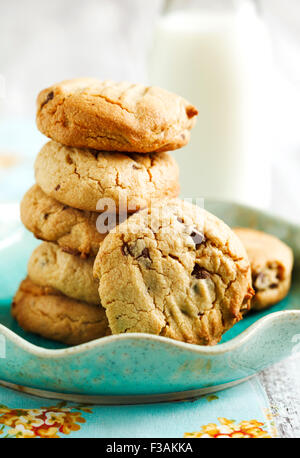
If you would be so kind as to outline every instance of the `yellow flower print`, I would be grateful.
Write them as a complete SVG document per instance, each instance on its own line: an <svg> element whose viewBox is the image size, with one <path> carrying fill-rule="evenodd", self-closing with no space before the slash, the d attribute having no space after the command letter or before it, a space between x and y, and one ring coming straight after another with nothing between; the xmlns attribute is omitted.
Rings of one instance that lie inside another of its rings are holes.
<svg viewBox="0 0 300 458"><path fill-rule="evenodd" d="M7 425L5 426L10 426L14 425L18 421L19 417L9 413L6 414L0 417L0 424Z"/></svg>
<svg viewBox="0 0 300 458"><path fill-rule="evenodd" d="M10 429L7 433L11 436L15 436L19 438L26 438L33 437L35 436L34 431L30 430L31 429L26 429L24 425L22 424L17 424L14 429Z"/></svg>
<svg viewBox="0 0 300 458"><path fill-rule="evenodd" d="M31 415L26 415L28 416L20 416L16 422L14 423L17 425L21 424L22 425L27 425L27 427L39 427L43 425L43 420L37 417L35 417Z"/></svg>
<svg viewBox="0 0 300 458"><path fill-rule="evenodd" d="M59 438L59 435L57 434L59 431L60 430L56 427L50 427L46 428L42 427L37 430L37 432L36 437L47 438Z"/></svg>
<svg viewBox="0 0 300 458"><path fill-rule="evenodd" d="M0 414L4 414L10 412L10 409L6 408L5 406L1 405L0 410Z"/></svg>
<svg viewBox="0 0 300 458"><path fill-rule="evenodd" d="M52 426L57 423L59 424L63 424L66 416L65 412L61 412L49 411L51 412L46 412L45 417L46 415L45 424L51 426Z"/></svg>
<svg viewBox="0 0 300 458"><path fill-rule="evenodd" d="M185 432L184 437L189 438L268 438L272 437L263 429L264 423L258 422L257 420L243 421L237 424L234 420L230 420L222 417L218 418L220 424L218 425L214 423L207 424L202 426L200 431L196 432L186 433Z"/></svg>
<svg viewBox="0 0 300 458"><path fill-rule="evenodd" d="M6 437L27 438L31 437L50 438L58 438L62 434L70 434L71 432L80 430L80 424L85 422L81 412L92 413L91 409L85 406L77 406L65 407L65 403L61 403L56 406L44 407L40 409L10 409L5 406L0 406L0 425L3 425L0 429L0 435L6 432ZM5 430L6 427L10 427L7 432Z"/></svg>
<svg viewBox="0 0 300 458"><path fill-rule="evenodd" d="M44 411L45 413L46 409L42 409L42 408L40 409L30 409L25 412L27 412L29 416L35 417L41 415Z"/></svg>

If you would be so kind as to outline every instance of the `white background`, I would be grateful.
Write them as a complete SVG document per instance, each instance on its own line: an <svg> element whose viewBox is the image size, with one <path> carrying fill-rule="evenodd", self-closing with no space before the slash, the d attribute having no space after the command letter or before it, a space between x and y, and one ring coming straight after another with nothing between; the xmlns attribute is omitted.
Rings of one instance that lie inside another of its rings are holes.
<svg viewBox="0 0 300 458"><path fill-rule="evenodd" d="M78 76L94 76L104 79L127 80L147 82L147 57L150 50L154 22L163 5L162 0L15 0L0 0L0 75L5 78L5 98L0 98L0 120L11 116L34 117L36 95L38 90L62 79ZM276 147L273 153L272 177L273 176L272 210L300 223L300 179L300 131L299 127L300 109L300 0L257 0L256 2L271 34L275 62L274 79L276 86L276 122L273 133ZM0 77L0 92L4 83Z"/></svg>

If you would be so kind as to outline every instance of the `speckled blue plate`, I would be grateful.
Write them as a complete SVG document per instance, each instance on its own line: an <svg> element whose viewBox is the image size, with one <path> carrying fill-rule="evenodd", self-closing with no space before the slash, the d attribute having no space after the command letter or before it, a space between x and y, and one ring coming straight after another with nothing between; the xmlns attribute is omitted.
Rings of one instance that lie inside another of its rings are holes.
<svg viewBox="0 0 300 458"><path fill-rule="evenodd" d="M18 205L0 204L0 383L15 388L41 396L107 404L140 403L191 398L231 386L248 378L264 368L297 351L300 343L300 228L280 219L257 210L234 204L206 201L205 207L232 226L243 226L261 229L277 236L292 247L295 257L295 266L292 288L287 298L267 311L251 313L224 335L221 343L213 347L198 346L179 342L163 337L144 334L127 334L107 337L74 347L67 347L25 332L17 324L10 315L10 303L19 283L26 275L26 264L33 249L39 242L22 227L18 218Z"/></svg>

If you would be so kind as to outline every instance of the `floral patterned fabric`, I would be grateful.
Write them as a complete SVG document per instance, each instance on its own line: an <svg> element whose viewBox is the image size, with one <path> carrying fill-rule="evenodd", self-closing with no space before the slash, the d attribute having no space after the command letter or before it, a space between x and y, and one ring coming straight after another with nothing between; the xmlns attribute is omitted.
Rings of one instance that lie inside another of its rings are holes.
<svg viewBox="0 0 300 458"><path fill-rule="evenodd" d="M257 377L251 380L235 387L194 400L157 404L130 406L111 406L81 405L38 398L14 391L0 386L0 438L52 438L75 437L96 437L113 438L140 437L217 438L221 437L238 438L268 438L277 436L275 424L270 412L270 407L264 391Z"/></svg>
<svg viewBox="0 0 300 458"><path fill-rule="evenodd" d="M237 424L234 420L229 420L225 418L219 418L219 425L212 423L202 426L200 432L185 433L184 437L187 438L272 438L269 433L262 428L265 427L264 423L258 422L257 420L243 421Z"/></svg>
<svg viewBox="0 0 300 458"><path fill-rule="evenodd" d="M16 409L9 408L3 405L0 406L0 434L5 434L4 437L27 438L33 438L37 437L44 438L58 438L62 435L68 435L75 431L80 430L81 424L87 422L82 416L82 412L89 413L93 413L90 408L82 406L66 407L66 403L60 403L54 406L42 407L39 409Z"/></svg>

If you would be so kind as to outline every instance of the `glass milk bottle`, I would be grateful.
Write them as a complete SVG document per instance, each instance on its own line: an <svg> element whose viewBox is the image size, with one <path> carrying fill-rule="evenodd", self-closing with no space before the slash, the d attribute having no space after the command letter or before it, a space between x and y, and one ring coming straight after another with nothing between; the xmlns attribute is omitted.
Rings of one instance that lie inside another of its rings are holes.
<svg viewBox="0 0 300 458"><path fill-rule="evenodd" d="M234 201L264 208L268 207L270 195L270 173L269 160L271 136L269 130L271 119L270 97L271 79L270 75L271 63L271 53L268 35L253 3L245 0L215 0L177 1L166 2L167 8L156 24L153 47L150 58L149 73L150 84L161 86L186 98L198 108L199 115L188 146L173 153L179 163L181 176L181 197L210 198Z"/></svg>

